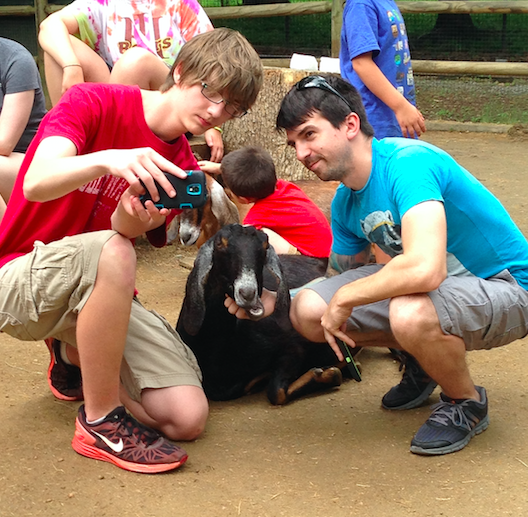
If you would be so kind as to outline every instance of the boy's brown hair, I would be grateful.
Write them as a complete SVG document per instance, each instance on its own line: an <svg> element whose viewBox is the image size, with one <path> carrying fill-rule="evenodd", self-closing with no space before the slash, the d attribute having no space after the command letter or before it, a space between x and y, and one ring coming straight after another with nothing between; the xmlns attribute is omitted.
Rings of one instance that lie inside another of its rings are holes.
<svg viewBox="0 0 528 517"><path fill-rule="evenodd" d="M178 69L180 83L184 86L192 86L205 81L211 90L224 94L231 104L237 105L244 110L249 109L254 103L262 85L263 77L263 70L261 61L257 53L245 37L238 32L227 28L218 28L211 31L197 35L184 44L175 61L165 82L160 89L163 93L174 86L174 71Z"/></svg>
<svg viewBox="0 0 528 517"><path fill-rule="evenodd" d="M227 187L237 196L249 198L262 199L269 196L275 191L277 179L276 172L272 157L265 149L255 146L248 146L235 151L231 152L224 157L221 163L221 171L222 177Z"/></svg>

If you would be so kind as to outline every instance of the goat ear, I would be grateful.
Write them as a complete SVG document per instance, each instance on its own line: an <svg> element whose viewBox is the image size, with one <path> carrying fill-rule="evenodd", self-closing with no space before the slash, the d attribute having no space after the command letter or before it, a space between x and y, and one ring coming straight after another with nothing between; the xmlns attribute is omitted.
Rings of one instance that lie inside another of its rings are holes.
<svg viewBox="0 0 528 517"><path fill-rule="evenodd" d="M202 325L205 315L205 303L204 290L207 279L212 266L214 239L209 239L199 250L193 268L187 280L185 297L181 312L181 320L184 328L187 333L193 336L198 333Z"/></svg>
<svg viewBox="0 0 528 517"><path fill-rule="evenodd" d="M236 205L229 199L224 189L216 180L209 185L211 200L211 209L218 222L220 227L235 223L240 223L240 217Z"/></svg>
<svg viewBox="0 0 528 517"><path fill-rule="evenodd" d="M289 316L291 301L289 290L282 271L280 260L272 245L269 244L266 255L266 266L277 279L279 283L277 291L277 296L274 313L277 319L277 322L281 328L285 330L291 327L291 324Z"/></svg>

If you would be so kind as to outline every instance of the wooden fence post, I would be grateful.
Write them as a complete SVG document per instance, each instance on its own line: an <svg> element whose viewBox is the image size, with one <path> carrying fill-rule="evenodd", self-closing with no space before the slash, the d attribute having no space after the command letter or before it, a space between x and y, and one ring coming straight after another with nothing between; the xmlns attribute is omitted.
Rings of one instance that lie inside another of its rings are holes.
<svg viewBox="0 0 528 517"><path fill-rule="evenodd" d="M47 0L34 0L35 14L35 21L37 41L38 41L39 27L41 22L45 19L46 15L46 9L48 2ZM37 57L37 62L39 69L43 69L43 51L39 44L37 46L38 50Z"/></svg>
<svg viewBox="0 0 528 517"><path fill-rule="evenodd" d="M332 0L331 21L331 57L335 58L339 57L340 45L340 40L342 24L343 12L343 7L345 0Z"/></svg>
<svg viewBox="0 0 528 517"><path fill-rule="evenodd" d="M39 28L40 24L45 18L47 16L46 12L46 8L48 4L48 0L34 0L35 14L35 25L37 40L38 41ZM49 97L45 78L44 67L44 52L40 45L37 42L37 66L40 72L43 89L46 99L46 103L49 108Z"/></svg>

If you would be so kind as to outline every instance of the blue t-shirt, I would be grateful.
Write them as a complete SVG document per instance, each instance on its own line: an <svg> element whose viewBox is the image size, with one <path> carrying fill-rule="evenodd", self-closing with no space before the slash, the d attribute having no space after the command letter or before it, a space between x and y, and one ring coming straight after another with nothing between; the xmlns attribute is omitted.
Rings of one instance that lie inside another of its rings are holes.
<svg viewBox="0 0 528 517"><path fill-rule="evenodd" d="M487 279L507 268L522 287L528 290L528 242L498 199L473 176L444 151L424 142L402 138L389 138L379 141L373 138L372 149L373 153L371 174L364 188L356 192L340 184L332 203L333 252L344 255L355 255L365 248L369 242L376 244L386 253L393 257L403 252L401 238L401 219L410 208L422 202L436 200L444 203L447 225L448 275L472 275Z"/></svg>
<svg viewBox="0 0 528 517"><path fill-rule="evenodd" d="M341 36L340 65L342 77L354 85L359 92L364 103L368 119L375 131L375 136L379 139L389 136L403 136L399 124L393 111L367 88L353 69L351 59L371 51L373 60L393 86L410 102L415 106L415 91L409 46L404 20L394 0L347 0L344 10Z"/></svg>

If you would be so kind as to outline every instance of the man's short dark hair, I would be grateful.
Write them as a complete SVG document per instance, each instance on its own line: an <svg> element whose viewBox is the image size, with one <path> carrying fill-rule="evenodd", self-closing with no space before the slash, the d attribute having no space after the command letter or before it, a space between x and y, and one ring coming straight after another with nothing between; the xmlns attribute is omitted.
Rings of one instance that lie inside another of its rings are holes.
<svg viewBox="0 0 528 517"><path fill-rule="evenodd" d="M276 172L273 160L270 154L263 148L256 146L248 146L235 151L231 152L224 157L221 163L221 171L222 177L227 187L237 196L260 199L267 197L275 191L277 179Z"/></svg>
<svg viewBox="0 0 528 517"><path fill-rule="evenodd" d="M331 123L335 128L339 128L351 112L351 108L358 116L360 120L360 130L364 135L369 137L374 135L374 130L368 121L361 97L356 88L348 82L337 76L323 76L327 83L346 99L350 107L336 95L327 90L315 87L300 89L295 84L283 99L276 121L276 130L291 130L299 126L315 113L319 113Z"/></svg>

